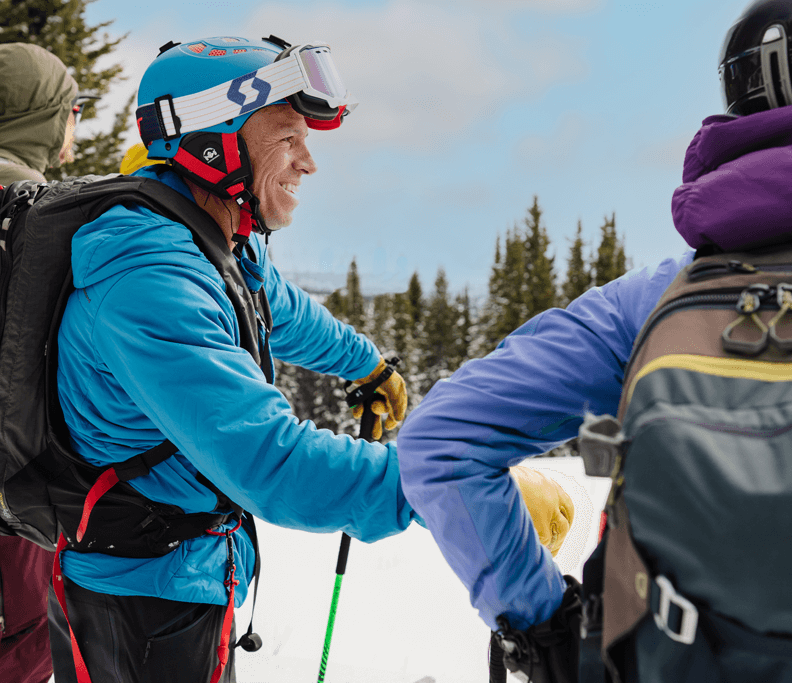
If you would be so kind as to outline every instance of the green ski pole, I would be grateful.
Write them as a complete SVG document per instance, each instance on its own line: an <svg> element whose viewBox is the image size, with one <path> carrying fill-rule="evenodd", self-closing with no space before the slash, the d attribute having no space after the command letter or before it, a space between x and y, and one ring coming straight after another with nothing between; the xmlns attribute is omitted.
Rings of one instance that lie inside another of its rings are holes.
<svg viewBox="0 0 792 683"><path fill-rule="evenodd" d="M336 614L342 581L346 566L351 538L343 532L337 563L335 584L331 604L318 679L318 683L323 683L325 675ZM372 442L372 433L374 424L378 416L374 414L371 407L374 398L368 398L363 402L364 410L361 418L360 437Z"/></svg>

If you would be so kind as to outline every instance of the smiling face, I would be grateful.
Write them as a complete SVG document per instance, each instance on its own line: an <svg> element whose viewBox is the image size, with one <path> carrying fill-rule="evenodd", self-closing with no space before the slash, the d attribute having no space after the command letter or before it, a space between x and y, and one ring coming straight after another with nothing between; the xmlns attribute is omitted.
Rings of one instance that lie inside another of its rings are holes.
<svg viewBox="0 0 792 683"><path fill-rule="evenodd" d="M261 203L260 210L268 228L272 230L290 225L293 211L299 202L297 195L303 176L316 172L316 165L306 145L308 130L304 117L296 112L289 104L267 106L252 114L240 131L246 143L251 161L253 173L253 179L250 189Z"/></svg>

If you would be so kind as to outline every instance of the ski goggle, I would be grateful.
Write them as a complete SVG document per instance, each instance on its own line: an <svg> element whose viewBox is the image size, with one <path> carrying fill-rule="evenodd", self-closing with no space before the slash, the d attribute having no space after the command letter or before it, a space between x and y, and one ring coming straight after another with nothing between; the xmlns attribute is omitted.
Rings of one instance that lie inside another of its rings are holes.
<svg viewBox="0 0 792 683"><path fill-rule="evenodd" d="M79 94L73 98L71 103L75 121L75 126L78 124L82 116L86 104L93 100L99 100L98 96L87 94Z"/></svg>
<svg viewBox="0 0 792 683"><path fill-rule="evenodd" d="M297 112L304 116L309 127L319 129L338 128L342 118L354 109L358 103L344 87L331 56L330 47L324 43L312 43L286 47L271 64L221 84L196 93L174 98L169 95L156 98L153 103L143 105L136 110L136 117L144 143L148 146L157 139L173 140L191 132L207 129L282 100L288 101Z"/></svg>

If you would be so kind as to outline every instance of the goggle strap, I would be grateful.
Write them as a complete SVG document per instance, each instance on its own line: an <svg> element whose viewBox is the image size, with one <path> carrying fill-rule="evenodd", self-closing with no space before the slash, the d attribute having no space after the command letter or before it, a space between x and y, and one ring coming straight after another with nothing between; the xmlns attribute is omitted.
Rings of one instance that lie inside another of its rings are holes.
<svg viewBox="0 0 792 683"><path fill-rule="evenodd" d="M207 129L272 102L278 101L303 90L306 84L296 56L290 57L209 89L177 98L166 96L159 98L152 104L143 105L136 110L136 117L142 137L146 131L147 145L157 139L171 139L190 132ZM258 92L256 99L246 104L248 96Z"/></svg>

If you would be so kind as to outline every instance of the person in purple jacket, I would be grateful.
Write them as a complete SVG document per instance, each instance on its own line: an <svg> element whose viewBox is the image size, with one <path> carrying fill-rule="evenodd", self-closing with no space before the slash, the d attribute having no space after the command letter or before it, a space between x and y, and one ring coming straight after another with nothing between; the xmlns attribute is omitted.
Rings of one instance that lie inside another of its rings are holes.
<svg viewBox="0 0 792 683"><path fill-rule="evenodd" d="M637 334L669 283L696 256L692 250L676 258L667 258L656 267L635 270L603 286L590 289L563 310L552 309L535 316L505 338L490 355L464 364L449 380L437 384L407 420L398 437L401 478L406 499L424 519L449 564L469 590L472 604L492 631L500 630L499 617L504 617L511 629L523 632L533 654L517 662L517 669L535 681L564 682L577 680L576 635L565 615L577 596L577 581L564 576L541 545L507 468L574 438L586 412L615 414L621 394L624 370ZM777 241L792 230L792 106L788 35L792 35L792 0L761 0L751 4L727 34L719 64L727 114L707 118L686 152L682 185L673 195L672 214L677 229L692 248L708 252ZM555 632L555 640L536 638L541 633Z"/></svg>

